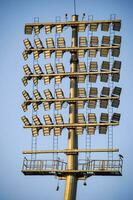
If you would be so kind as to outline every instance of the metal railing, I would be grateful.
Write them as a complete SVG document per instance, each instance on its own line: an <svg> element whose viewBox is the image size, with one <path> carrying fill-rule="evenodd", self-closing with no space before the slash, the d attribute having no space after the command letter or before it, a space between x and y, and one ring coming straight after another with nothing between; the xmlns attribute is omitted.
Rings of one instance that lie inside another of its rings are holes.
<svg viewBox="0 0 133 200"><path fill-rule="evenodd" d="M44 170L65 170L67 166L67 163L60 160L28 160L25 156L23 163L23 169L21 170L41 170L39 171Z"/></svg>
<svg viewBox="0 0 133 200"><path fill-rule="evenodd" d="M107 171L105 172L109 171L111 172L116 171L120 171L118 172L122 173L122 170L123 160L121 159L117 160L83 160L79 160L78 167L78 171L104 171L102 172ZM55 170L62 171L67 170L67 163L63 161L59 160L27 160L25 157L23 163L23 167L22 171L34 170L34 171L38 170L36 171L50 171L52 170L57 171Z"/></svg>

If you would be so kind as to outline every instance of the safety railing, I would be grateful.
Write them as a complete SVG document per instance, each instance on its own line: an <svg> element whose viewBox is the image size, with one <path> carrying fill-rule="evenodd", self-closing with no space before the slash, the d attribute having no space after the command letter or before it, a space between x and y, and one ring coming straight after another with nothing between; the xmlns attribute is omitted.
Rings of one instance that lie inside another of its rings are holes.
<svg viewBox="0 0 133 200"><path fill-rule="evenodd" d="M60 160L29 160L26 158L24 158L23 165L23 169L21 170L65 170L67 166L67 163L64 162Z"/></svg>
<svg viewBox="0 0 133 200"><path fill-rule="evenodd" d="M78 171L87 171L96 172L101 171L110 172L114 172L114 171L122 173L122 170L123 160L121 159L117 160L79 160L78 167ZM48 171L54 170L54 171L58 170L59 171L63 171L67 170L68 171L67 167L67 163L63 161L59 160L29 160L25 158L24 159L23 163L23 167L22 171L27 171L31 170L38 171Z"/></svg>

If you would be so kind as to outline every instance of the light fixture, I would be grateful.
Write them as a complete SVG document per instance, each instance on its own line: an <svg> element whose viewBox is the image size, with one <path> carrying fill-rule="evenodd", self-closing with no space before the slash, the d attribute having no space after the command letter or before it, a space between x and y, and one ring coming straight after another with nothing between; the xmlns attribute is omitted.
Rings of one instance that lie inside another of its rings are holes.
<svg viewBox="0 0 133 200"><path fill-rule="evenodd" d="M116 31L120 31L121 27L121 22L113 22L113 30Z"/></svg>
<svg viewBox="0 0 133 200"><path fill-rule="evenodd" d="M108 113L101 113L100 119L100 123L106 123L107 124L109 120L109 116ZM108 129L108 126L106 125L104 126L99 126L99 134L106 134Z"/></svg>
<svg viewBox="0 0 133 200"><path fill-rule="evenodd" d="M91 87L89 93L89 97L90 99L93 98L97 98L98 97L98 89L95 87ZM95 108L97 103L97 99L96 100L89 100L88 103L88 107L91 108Z"/></svg>
<svg viewBox="0 0 133 200"><path fill-rule="evenodd" d="M121 89L120 87L114 87L113 92L112 90L112 95L110 96L115 97L119 97L120 99ZM112 102L112 107L118 108L119 106L120 100L118 99L113 99Z"/></svg>
<svg viewBox="0 0 133 200"><path fill-rule="evenodd" d="M34 27L34 31L35 35L39 35L41 27L37 25L35 26Z"/></svg>
<svg viewBox="0 0 133 200"><path fill-rule="evenodd" d="M102 39L102 46L109 46L110 44L110 36L103 36Z"/></svg>
<svg viewBox="0 0 133 200"><path fill-rule="evenodd" d="M110 89L109 87L103 87L101 91L101 93L100 97L109 97ZM100 108L107 108L108 104L108 99L100 99Z"/></svg>
<svg viewBox="0 0 133 200"><path fill-rule="evenodd" d="M99 41L97 36L91 36L90 39L90 46L95 47L93 46L98 46Z"/></svg>
<svg viewBox="0 0 133 200"><path fill-rule="evenodd" d="M98 72L98 66L97 62L93 61L91 61L90 64L89 68L89 72ZM89 77L89 82L94 83L96 82L97 78L97 74L90 74Z"/></svg>
<svg viewBox="0 0 133 200"><path fill-rule="evenodd" d="M85 98L86 96L86 92L85 88L78 88L78 97L81 98ZM84 108L85 102L83 101L78 101L78 105L77 103L79 109Z"/></svg>
<svg viewBox="0 0 133 200"><path fill-rule="evenodd" d="M27 64L23 66L23 70L24 70L26 76L29 76L33 74L29 66L27 65L29 64Z"/></svg>
<svg viewBox="0 0 133 200"><path fill-rule="evenodd" d="M85 32L86 28L86 24L79 24L78 27L78 32Z"/></svg>
<svg viewBox="0 0 133 200"><path fill-rule="evenodd" d="M59 25L56 25L56 33L61 33L63 29L63 26L61 24L57 24Z"/></svg>
<svg viewBox="0 0 133 200"><path fill-rule="evenodd" d="M38 39L34 39L34 41L37 49L38 48L43 48L43 45L41 40L39 39L41 38L36 38Z"/></svg>
<svg viewBox="0 0 133 200"><path fill-rule="evenodd" d="M57 40L57 47L60 48L64 48L66 46L64 37L58 37Z"/></svg>
<svg viewBox="0 0 133 200"><path fill-rule="evenodd" d="M24 123L24 126L30 126L31 124L26 116L22 116L21 118L23 123Z"/></svg>
<svg viewBox="0 0 133 200"><path fill-rule="evenodd" d="M47 34L51 33L52 27L51 25L45 25L45 33Z"/></svg>
<svg viewBox="0 0 133 200"><path fill-rule="evenodd" d="M43 74L42 68L41 68L39 64L36 64L33 66L36 74Z"/></svg>
<svg viewBox="0 0 133 200"><path fill-rule="evenodd" d="M27 103L24 102L21 106L24 112L28 111L28 107Z"/></svg>
<svg viewBox="0 0 133 200"><path fill-rule="evenodd" d="M44 92L44 96L45 94L46 99L53 99L53 96L50 90L49 89L45 89Z"/></svg>
<svg viewBox="0 0 133 200"><path fill-rule="evenodd" d="M103 61L101 67L100 71L103 72L107 72L109 71L110 67L110 63L107 61ZM102 74L100 76L100 81L103 82L107 82L109 77L109 76L108 72L107 75L106 73Z"/></svg>
<svg viewBox="0 0 133 200"><path fill-rule="evenodd" d="M122 61L114 61L112 68L113 73L114 72L118 71L118 73L114 74L112 74L112 81L117 82L119 82L120 76L121 62Z"/></svg>
<svg viewBox="0 0 133 200"><path fill-rule="evenodd" d="M54 48L55 46L54 47L54 42L53 38L46 38L46 42L47 48Z"/></svg>
<svg viewBox="0 0 133 200"><path fill-rule="evenodd" d="M89 113L88 116L88 124L94 124L92 123L96 124L97 122L96 116L95 113ZM88 126L87 130L89 135L94 135L95 134L96 126L96 125L92 126Z"/></svg>
<svg viewBox="0 0 133 200"><path fill-rule="evenodd" d="M61 114L56 114L55 117L56 124L64 124L63 118Z"/></svg>
<svg viewBox="0 0 133 200"><path fill-rule="evenodd" d="M28 85L28 78L26 77L24 77L23 76L22 81L25 87L26 86Z"/></svg>
<svg viewBox="0 0 133 200"><path fill-rule="evenodd" d="M110 23L102 23L101 26L101 31L105 31L108 32L109 31Z"/></svg>
<svg viewBox="0 0 133 200"><path fill-rule="evenodd" d="M32 48L31 41L30 43L29 39L27 39L23 40L26 50L27 49L31 49Z"/></svg>
<svg viewBox="0 0 133 200"><path fill-rule="evenodd" d="M78 67L78 72L87 72L86 66L85 62L79 62ZM84 75L79 75L78 78L78 83L85 83L86 76Z"/></svg>
<svg viewBox="0 0 133 200"><path fill-rule="evenodd" d="M31 98L29 94L25 89L22 93L26 101L31 100Z"/></svg>
<svg viewBox="0 0 133 200"><path fill-rule="evenodd" d="M33 92L34 96L36 100L41 100L42 98L41 94L40 93L36 88Z"/></svg>
<svg viewBox="0 0 133 200"><path fill-rule="evenodd" d="M35 125L42 125L42 124L38 116L37 115L33 115L32 118Z"/></svg>
<svg viewBox="0 0 133 200"><path fill-rule="evenodd" d="M44 115L43 117L46 125L52 125L53 123L51 118L50 115Z"/></svg>
<svg viewBox="0 0 133 200"><path fill-rule="evenodd" d="M23 55L24 60L27 60L28 59L28 55L27 51L23 51L22 55Z"/></svg>
<svg viewBox="0 0 133 200"><path fill-rule="evenodd" d="M87 47L88 46L88 42L86 37L79 37L79 46L82 47Z"/></svg>
<svg viewBox="0 0 133 200"><path fill-rule="evenodd" d="M119 123L121 115L118 113L113 113L111 120L111 123Z"/></svg>
<svg viewBox="0 0 133 200"><path fill-rule="evenodd" d="M98 25L97 23L91 23L90 26L90 31L97 31Z"/></svg>
<svg viewBox="0 0 133 200"><path fill-rule="evenodd" d="M113 45L120 45L121 43L121 36L115 35L113 39Z"/></svg>
<svg viewBox="0 0 133 200"><path fill-rule="evenodd" d="M85 121L85 117L83 113L78 113L78 119L77 120L78 124L85 124L86 122ZM83 134L84 128L82 127L77 127L76 130L76 134L80 135Z"/></svg>

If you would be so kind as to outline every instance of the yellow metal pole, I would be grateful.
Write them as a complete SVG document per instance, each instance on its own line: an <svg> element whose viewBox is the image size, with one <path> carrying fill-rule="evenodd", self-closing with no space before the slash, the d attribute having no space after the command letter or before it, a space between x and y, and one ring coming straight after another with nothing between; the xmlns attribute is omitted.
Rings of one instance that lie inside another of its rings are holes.
<svg viewBox="0 0 133 200"><path fill-rule="evenodd" d="M72 174L68 174L66 177L66 183L64 196L64 200L76 200L77 184L78 179L77 178L75 174L74 173ZM78 149L78 137L75 131L75 129L69 129L68 138L68 148L69 150ZM68 170L77 170L78 166L78 154L72 155L74 154L70 154L68 155L67 156L67 166ZM76 123L77 121L77 112L78 112L76 103L75 102L71 102L69 106L69 119L70 123ZM73 77L71 78L70 76L70 98L74 98L77 97L77 87L78 89L77 82L77 78ZM77 52L73 52L72 54L71 52L71 60L70 62L71 66L70 71L73 72L77 72L77 68L78 60ZM72 47L77 47L78 45L78 32L77 27L73 27L72 25ZM78 21L78 17L77 15L73 15L72 17L72 21Z"/></svg>

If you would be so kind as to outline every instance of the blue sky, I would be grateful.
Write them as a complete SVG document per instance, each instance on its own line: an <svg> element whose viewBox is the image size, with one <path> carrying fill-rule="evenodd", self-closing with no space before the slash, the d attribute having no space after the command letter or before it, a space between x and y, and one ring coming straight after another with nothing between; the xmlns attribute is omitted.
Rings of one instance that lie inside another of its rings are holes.
<svg viewBox="0 0 133 200"><path fill-rule="evenodd" d="M0 138L0 200L20 200L29 199L36 200L51 199L63 200L64 183L60 181L60 192L55 192L57 181L54 177L25 177L21 172L22 163L23 159L22 150L30 148L30 140L31 142L30 132L23 129L20 118L23 113L20 108L20 106L23 100L21 93L24 88L21 82L21 78L23 75L22 67L24 63L21 54L23 50L23 40L26 36L24 34L24 24L28 22L33 22L34 17L39 17L41 21L54 21L56 16L61 16L63 19L66 12L70 18L73 13L73 7L72 0L63 1L59 0L56 1L52 0L37 0L22 1L10 0L0 0L0 17L1 21L0 42L1 46L0 51L1 58L0 71L0 102L1 108L0 123L1 125ZM132 156L133 148L132 119L132 101L133 103L132 76L133 71L132 64L132 39L133 27L132 23L133 15L133 4L132 0L122 1L124 0L100 0L102 1L77 0L77 13L81 16L83 12L90 15L94 15L94 19L109 19L110 14L117 14L118 18L122 18L122 29L121 33L122 37L122 46L120 59L122 60L121 80L119 85L123 88L121 98L121 102L119 111L122 115L120 125L115 132L115 143L124 156L123 177L92 177L87 180L87 187L84 187L82 181L78 186L77 200L86 200L90 199L95 200L104 200L108 198L108 200L127 200L133 200L133 192L132 188L133 182L132 174L133 164Z"/></svg>

